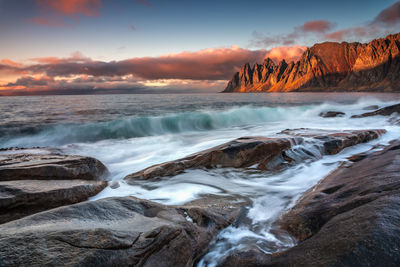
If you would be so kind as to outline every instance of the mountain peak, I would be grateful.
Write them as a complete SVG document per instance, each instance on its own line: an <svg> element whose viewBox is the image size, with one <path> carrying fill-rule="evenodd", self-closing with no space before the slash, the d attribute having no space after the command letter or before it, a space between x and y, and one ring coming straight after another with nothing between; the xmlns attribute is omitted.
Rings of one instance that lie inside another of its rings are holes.
<svg viewBox="0 0 400 267"><path fill-rule="evenodd" d="M400 33L388 35L384 38L376 39L367 44L356 42L351 43L325 42L316 44L306 50L297 62L288 64L283 60L276 65L270 58L264 59L263 65L255 64L253 70L248 63L243 66L240 72L234 75L224 92L275 92L298 91L400 91Z"/></svg>

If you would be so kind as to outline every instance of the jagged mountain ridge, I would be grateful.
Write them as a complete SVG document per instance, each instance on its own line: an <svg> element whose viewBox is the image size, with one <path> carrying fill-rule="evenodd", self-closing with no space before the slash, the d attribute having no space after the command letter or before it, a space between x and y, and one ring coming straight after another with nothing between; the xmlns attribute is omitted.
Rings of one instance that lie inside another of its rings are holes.
<svg viewBox="0 0 400 267"><path fill-rule="evenodd" d="M247 62L239 72L235 73L223 92L280 92L303 91L400 91L400 32L380 39L376 39L366 44L356 42L352 43L342 42L343 43L329 42L316 44L305 51L297 62L288 63L284 60L276 64L269 58L264 59L263 64L255 64L252 68Z"/></svg>

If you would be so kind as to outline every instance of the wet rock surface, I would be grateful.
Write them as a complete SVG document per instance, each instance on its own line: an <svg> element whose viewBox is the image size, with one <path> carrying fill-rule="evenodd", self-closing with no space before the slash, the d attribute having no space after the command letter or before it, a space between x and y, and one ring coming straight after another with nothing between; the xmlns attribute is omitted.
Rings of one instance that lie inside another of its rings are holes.
<svg viewBox="0 0 400 267"><path fill-rule="evenodd" d="M291 148L304 142L304 138L312 138L315 143L323 151L317 152L324 154L336 154L346 147L369 141L377 138L386 131L384 130L365 130L334 132L335 133L325 131L308 129L301 129L289 130L290 129L280 132L288 137L280 138L254 137L243 137L232 141L189 156L181 159L155 165L138 172L129 175L124 178L129 182L132 182L137 179L150 179L165 176L173 176L191 168L205 168L226 167L245 168L256 164L258 169L265 170L280 170L284 165L297 163L302 160L312 158L318 156L302 148L298 151L290 151Z"/></svg>
<svg viewBox="0 0 400 267"><path fill-rule="evenodd" d="M232 223L236 217L238 212L236 208L223 207L219 208L179 207L171 207L131 197L104 199L92 202L85 202L69 206L54 209L0 225L0 265L5 266L153 266L192 266L206 251L209 243L218 231Z"/></svg>
<svg viewBox="0 0 400 267"><path fill-rule="evenodd" d="M382 108L375 111L371 112L364 113L360 115L354 115L350 117L352 118L360 118L373 116L378 115L385 116L389 116L393 114L393 113L397 113L400 114L400 104L395 104L397 105L393 105Z"/></svg>
<svg viewBox="0 0 400 267"><path fill-rule="evenodd" d="M346 114L344 112L336 111L330 111L326 112L322 112L318 115L324 118L342 117Z"/></svg>
<svg viewBox="0 0 400 267"><path fill-rule="evenodd" d="M17 153L7 153L7 151L0 154L0 181L19 180L70 180L74 179L95 180L108 175L108 169L98 160L90 157L53 154L31 153L36 151L31 149L26 154L22 150L18 150Z"/></svg>
<svg viewBox="0 0 400 267"><path fill-rule="evenodd" d="M266 256L261 250L244 251L233 254L227 258L220 266L398 266L400 262L400 245L398 241L400 237L400 177L400 141L396 142L380 151L368 154L363 153L354 163L341 166L306 193L290 211L281 218L281 226L297 237L300 243L296 246L286 251Z"/></svg>
<svg viewBox="0 0 400 267"><path fill-rule="evenodd" d="M69 180L19 180L15 181L0 181L0 224L46 210L57 207L76 203L87 200L88 198L97 194L107 186L107 182L103 181Z"/></svg>
<svg viewBox="0 0 400 267"><path fill-rule="evenodd" d="M364 106L363 110L375 110L379 109L379 106L377 105L370 105L365 107Z"/></svg>
<svg viewBox="0 0 400 267"><path fill-rule="evenodd" d="M0 153L0 224L46 210L87 200L88 198L97 194L107 186L107 181L95 181L108 176L108 169L98 160L90 157L63 155L59 153L54 149L40 148L33 148L29 149L19 148L13 148L9 149L3 149Z"/></svg>

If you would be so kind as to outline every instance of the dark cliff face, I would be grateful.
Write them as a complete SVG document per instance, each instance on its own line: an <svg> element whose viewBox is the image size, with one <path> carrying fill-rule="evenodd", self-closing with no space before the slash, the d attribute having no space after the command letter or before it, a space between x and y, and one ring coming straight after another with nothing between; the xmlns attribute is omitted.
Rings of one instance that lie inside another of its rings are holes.
<svg viewBox="0 0 400 267"><path fill-rule="evenodd" d="M286 63L283 59L277 66L270 58L265 59L263 64L255 64L252 69L249 64L245 64L239 72L235 74L229 82L224 92L279 92L304 91L400 91L400 32L383 38L374 40L367 44L341 42L343 43L328 42L317 44L306 50L297 62Z"/></svg>

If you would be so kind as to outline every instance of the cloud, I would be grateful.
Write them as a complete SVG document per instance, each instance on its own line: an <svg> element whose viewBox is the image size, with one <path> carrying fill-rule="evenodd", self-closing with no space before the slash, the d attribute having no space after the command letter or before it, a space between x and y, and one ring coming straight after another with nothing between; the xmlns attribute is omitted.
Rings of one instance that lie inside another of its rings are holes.
<svg viewBox="0 0 400 267"><path fill-rule="evenodd" d="M312 21L308 21L304 23L304 24L300 26L294 27L292 32L288 34L278 35L265 35L258 32L253 32L251 41L250 42L251 46L256 47L269 47L279 45L287 46L296 44L301 38L308 36L308 34L315 34L320 35L334 28L336 25L335 23L325 20L314 20Z"/></svg>
<svg viewBox="0 0 400 267"><path fill-rule="evenodd" d="M301 26L298 28L302 31L305 32L324 33L330 30L336 26L336 24L326 20L316 20L312 21L309 21L305 23Z"/></svg>
<svg viewBox="0 0 400 267"><path fill-rule="evenodd" d="M398 30L394 27L400 22L400 1L397 2L381 11L372 21L368 22L364 25L344 29L329 33L325 34L325 38L330 40L341 41L347 39L353 39L368 38L379 35L383 33L387 33L392 27L394 30Z"/></svg>
<svg viewBox="0 0 400 267"><path fill-rule="evenodd" d="M326 38L330 40L341 41L349 37L355 38L359 39L360 38L372 36L378 32L378 28L372 26L370 27L355 27L337 31L326 34L325 37Z"/></svg>
<svg viewBox="0 0 400 267"><path fill-rule="evenodd" d="M42 25L52 27L57 27L66 26L63 21L58 18L49 18L35 17L27 20L33 24Z"/></svg>
<svg viewBox="0 0 400 267"><path fill-rule="evenodd" d="M52 78L45 76L37 78L30 76L25 76L20 78L19 78L13 83L8 83L6 86L10 87L17 86L33 87L34 86L47 86L49 82L54 81L53 78Z"/></svg>
<svg viewBox="0 0 400 267"><path fill-rule="evenodd" d="M79 14L89 16L99 16L99 11L102 6L101 0L56 0L58 1L50 0L36 0L37 5L46 12L47 11L55 12L63 15L74 16Z"/></svg>
<svg viewBox="0 0 400 267"><path fill-rule="evenodd" d="M265 57L266 58L268 57L272 59L276 63L284 59L288 62L293 61L297 61L301 56L307 48L306 46L299 46L295 45L297 46L286 46L276 47L268 51Z"/></svg>
<svg viewBox="0 0 400 267"><path fill-rule="evenodd" d="M84 56L80 51L75 51L77 52L72 53L70 57L66 58L52 57L45 57L31 58L30 61L31 61L42 64L53 64L72 63L83 63L93 61L88 57Z"/></svg>
<svg viewBox="0 0 400 267"><path fill-rule="evenodd" d="M0 63L11 66L16 67L22 67L23 65L19 63L13 61L9 59L4 58L4 59L1 60Z"/></svg>
<svg viewBox="0 0 400 267"><path fill-rule="evenodd" d="M268 50L250 50L237 47L233 47L225 48L206 49L195 52L184 52L164 55L159 57L141 57L118 61L105 62L101 61L95 61L82 55L78 51L68 58L48 57L31 59L34 64L25 66L17 69L36 74L45 74L52 77L61 76L83 75L100 76L116 76L133 75L138 78L151 80L158 79L175 79L214 80L227 79L246 62L262 62Z"/></svg>
<svg viewBox="0 0 400 267"><path fill-rule="evenodd" d="M400 22L400 1L398 1L389 7L383 10L375 17L371 23L373 25L382 24L386 26L393 26Z"/></svg>
<svg viewBox="0 0 400 267"><path fill-rule="evenodd" d="M350 40L358 41L361 39L372 38L380 35L385 34L391 30L398 31L396 28L400 21L400 1L399 1L384 9L372 20L363 25L342 29L333 32L329 32L336 27L336 23L325 20L320 20L306 21L303 25L294 27L292 32L288 34L272 35L265 35L257 32L253 32L250 42L250 46L255 47L268 47L282 45L284 46L297 44L304 40L303 38L313 36L317 39L322 41L329 40L337 41Z"/></svg>
<svg viewBox="0 0 400 267"><path fill-rule="evenodd" d="M89 16L91 17L100 15L100 10L102 6L102 0L36 0L35 2L38 8L41 15L33 18L28 19L29 23L35 24L53 27L57 27L71 25L71 24L66 23L66 20L72 20L78 23L79 19L79 16Z"/></svg>
<svg viewBox="0 0 400 267"><path fill-rule="evenodd" d="M284 58L288 61L297 60L306 47L295 46L291 47L279 47L269 50L250 50L235 46L231 47L205 49L194 52L183 52L163 55L159 57L147 57L133 58L125 60L105 62L92 60L78 52L73 53L70 57L63 58L55 57L30 58L31 65L22 65L7 59L1 60L0 69L16 74L20 73L16 81L1 86L1 90L11 89L48 90L71 90L75 88L82 89L109 89L116 88L120 89L145 88L193 89L214 90L221 90L228 79L246 63L262 62L267 56L277 62Z"/></svg>

